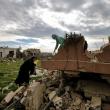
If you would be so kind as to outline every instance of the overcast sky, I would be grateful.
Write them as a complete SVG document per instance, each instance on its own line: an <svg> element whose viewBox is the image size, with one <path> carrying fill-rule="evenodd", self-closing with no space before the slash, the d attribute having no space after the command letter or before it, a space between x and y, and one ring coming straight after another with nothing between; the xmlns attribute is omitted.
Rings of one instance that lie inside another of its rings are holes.
<svg viewBox="0 0 110 110"><path fill-rule="evenodd" d="M51 37L52 34L57 34L63 37L66 31L67 32L73 32L82 33L86 38L89 44L89 48L99 48L99 46L104 44L104 42L108 42L107 41L106 37L110 35L110 0L0 0L0 46L4 46L17 47L21 46L23 48L40 48L42 52L43 51L52 51L54 50L55 42Z"/></svg>

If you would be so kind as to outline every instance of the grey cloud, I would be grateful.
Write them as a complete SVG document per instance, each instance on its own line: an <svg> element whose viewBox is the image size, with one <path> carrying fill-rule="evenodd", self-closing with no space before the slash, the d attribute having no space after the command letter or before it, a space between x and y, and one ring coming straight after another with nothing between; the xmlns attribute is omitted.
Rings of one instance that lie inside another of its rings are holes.
<svg viewBox="0 0 110 110"><path fill-rule="evenodd" d="M5 29L5 32L9 33L13 33L14 34L27 36L32 37L36 37L36 36L40 37L45 36L49 36L53 33L60 33L58 34L64 33L61 30L54 28L51 27L46 24L41 20L38 18L34 18L29 15L27 11L29 8L33 8L36 7L36 6L41 4L42 2L38 1L40 2L33 0L23 0L20 2L16 2L17 0L13 1L15 0L1 0L0 3L0 20L3 22L0 22L0 24L1 26L9 23L13 22L17 24L18 24L18 29L14 30L8 30L6 31Z"/></svg>
<svg viewBox="0 0 110 110"><path fill-rule="evenodd" d="M60 35L64 33L64 32L59 29L50 27L50 26L44 23L42 23L44 22L40 20L29 29L21 29L14 31L8 31L9 33L14 34L26 36L31 37L44 37L52 35L53 33L56 34L60 34Z"/></svg>
<svg viewBox="0 0 110 110"><path fill-rule="evenodd" d="M14 20L14 17L16 20L16 18L20 19L20 16L21 18L23 14L24 16L28 13L26 13L26 9L31 8L29 7L33 7L32 3L28 2L30 1L34 1L32 0L23 0L21 3L17 2L12 2L9 0L0 0L0 12L1 16L0 17L4 17L5 19L10 20L10 19Z"/></svg>
<svg viewBox="0 0 110 110"><path fill-rule="evenodd" d="M38 43L40 42L36 39L29 38L27 39L16 39L16 41L0 41L0 46L7 46L14 47L18 47L22 45L23 47L23 45L27 45L31 43Z"/></svg>
<svg viewBox="0 0 110 110"><path fill-rule="evenodd" d="M104 19L110 18L110 10L109 12L110 8L110 4L107 4L104 0L100 0L100 2L96 0L93 0L93 2L91 6L89 7L87 8L89 9L84 10L84 11L87 16L92 18L92 17L96 18L95 17L99 16L103 18Z"/></svg>
<svg viewBox="0 0 110 110"><path fill-rule="evenodd" d="M45 8L49 8L55 11L60 12L58 11L66 12L71 11L71 10L80 8L86 1L87 0L68 0L70 1L66 0L58 0L60 1L56 0L40 0L38 1L37 2L37 3L40 7ZM47 6L49 5L46 3L48 3L52 6Z"/></svg>
<svg viewBox="0 0 110 110"><path fill-rule="evenodd" d="M22 44L23 45L26 43L22 43L15 41L2 41L1 43L0 41L0 46L7 46L5 45L14 46L18 46Z"/></svg>
<svg viewBox="0 0 110 110"><path fill-rule="evenodd" d="M52 9L55 11L61 11L65 12L63 11L67 12L72 10L75 9L79 10L80 7L84 4L86 0L58 0L60 1L56 0L50 0L52 5Z"/></svg>
<svg viewBox="0 0 110 110"><path fill-rule="evenodd" d="M106 27L107 26L99 26L101 25L97 26L92 26L92 23L95 24L96 23L93 19L93 21L87 21L88 23L89 24L85 26L81 25L76 25L78 26L74 25L76 26L72 25L70 25L62 24L67 27L68 27L71 32L77 32L81 33L86 36L87 34L87 36L90 35L90 36L93 35L93 36L96 35L100 35L98 36L102 35L106 36L110 35L110 26ZM90 23L91 25L89 25ZM99 23L97 23L97 24L98 24Z"/></svg>
<svg viewBox="0 0 110 110"><path fill-rule="evenodd" d="M40 42L36 39L37 40L30 38L26 39L16 39L16 41L22 43L26 43L24 44L28 43L28 44L33 42L34 43L38 43Z"/></svg>
<svg viewBox="0 0 110 110"><path fill-rule="evenodd" d="M110 35L110 26L108 27L100 27L90 28L88 32L85 32L86 35L100 35L98 36L102 35L105 35L106 36Z"/></svg>
<svg viewBox="0 0 110 110"><path fill-rule="evenodd" d="M45 3L50 1L46 0L45 1L45 2L42 0L38 0L40 1L37 1L38 6L42 7L43 8L49 8L49 6Z"/></svg>
<svg viewBox="0 0 110 110"><path fill-rule="evenodd" d="M109 21L110 17L109 4L108 4L102 0L98 1L96 0L92 0L92 5L91 5L85 9L85 8L81 7L86 3L90 1L91 0L86 1L86 0L47 0L22 0L19 2L16 0L0 0L0 25L3 26L4 26L9 23L13 22L17 24L18 24L18 26L16 30L8 30L4 32L10 33L32 37L38 37L49 36L54 33L59 34L64 34L64 32L62 30L55 28L52 27L42 21L42 19L40 19L37 17L35 17L35 18L29 15L28 10L32 8L33 9L37 9L37 7L46 8L48 8L48 10L56 11L60 14L59 12L69 13L73 10L78 10L85 14L85 18L81 19L81 23L85 25L77 25L78 26L71 24L72 25L67 25L63 22L61 20L60 24L65 27L67 27L70 31L74 32L75 31L79 31L87 35L96 35L94 34L101 35L105 35L110 33L110 26L105 26L107 25L101 26L102 25L96 26L93 25L95 24L99 24L101 19L102 21L100 22L108 21L108 25L110 25ZM46 2L50 3L52 6L53 7L49 7L47 3L46 5Z"/></svg>
<svg viewBox="0 0 110 110"><path fill-rule="evenodd" d="M14 2L17 0L13 1L15 0L11 1L13 0L0 0L0 20L3 22L0 22L0 25L4 25L9 23L14 22L18 24L22 27L27 23L27 26L29 26L27 22L28 21L30 21L31 23L32 19L28 14L27 9L29 9L29 8L34 6L34 0L22 0L22 2Z"/></svg>
<svg viewBox="0 0 110 110"><path fill-rule="evenodd" d="M104 0L100 0L100 2L96 0L92 0L92 4L86 9L83 9L82 7L81 11L85 14L85 16L81 21L82 25L80 24L76 26L77 25L65 25L64 21L62 24L63 25L69 28L71 32L72 31L79 31L84 34L87 35L110 35L110 13L109 8L110 10L110 4L107 4ZM105 24L103 25L99 24L101 23ZM106 24L103 23L107 22L106 23Z"/></svg>

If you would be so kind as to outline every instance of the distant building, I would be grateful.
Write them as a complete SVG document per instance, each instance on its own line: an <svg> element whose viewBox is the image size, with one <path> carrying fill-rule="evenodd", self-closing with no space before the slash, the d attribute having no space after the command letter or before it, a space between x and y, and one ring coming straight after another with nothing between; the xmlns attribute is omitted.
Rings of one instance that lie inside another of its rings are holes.
<svg viewBox="0 0 110 110"><path fill-rule="evenodd" d="M12 58L16 58L16 55L18 48L14 48L4 47L0 47L0 58L7 58L11 57Z"/></svg>
<svg viewBox="0 0 110 110"><path fill-rule="evenodd" d="M41 52L40 49L30 48L23 51L23 52L26 57L27 57L33 56L40 55Z"/></svg>

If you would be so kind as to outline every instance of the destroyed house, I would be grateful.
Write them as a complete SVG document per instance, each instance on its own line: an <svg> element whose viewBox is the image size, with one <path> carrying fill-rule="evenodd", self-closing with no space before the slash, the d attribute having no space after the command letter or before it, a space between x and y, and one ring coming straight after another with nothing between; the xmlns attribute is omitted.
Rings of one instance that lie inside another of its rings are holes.
<svg viewBox="0 0 110 110"><path fill-rule="evenodd" d="M40 50L41 49L30 48L23 51L23 53L24 53L26 57L38 55L41 53Z"/></svg>
<svg viewBox="0 0 110 110"><path fill-rule="evenodd" d="M45 59L41 60L41 67L43 68L36 68L38 73L42 74L39 78L39 76L31 82L29 86L26 87L24 86L19 87L15 92L11 91L1 102L0 106L5 110L9 110L9 107L13 109L14 110L19 110L23 109L21 110L110 110L110 56L109 58L110 52L110 41L109 43L104 45L98 50L89 52L87 48L87 46L85 46L86 42L85 37L80 34L75 34L70 33L66 38L64 44L64 46L58 49L58 53L54 54L56 55L51 56L51 59L48 59L48 58L48 54L50 58L50 53L43 53L41 54L47 57L47 59Z"/></svg>
<svg viewBox="0 0 110 110"><path fill-rule="evenodd" d="M0 47L0 58L10 58L8 57L16 58L16 51L17 53L18 48L14 48L4 47Z"/></svg>

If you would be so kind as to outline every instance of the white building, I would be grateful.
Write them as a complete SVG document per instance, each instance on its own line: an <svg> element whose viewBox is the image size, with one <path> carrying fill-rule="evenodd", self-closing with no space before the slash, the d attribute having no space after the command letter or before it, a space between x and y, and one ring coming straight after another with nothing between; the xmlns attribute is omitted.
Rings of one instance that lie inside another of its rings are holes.
<svg viewBox="0 0 110 110"><path fill-rule="evenodd" d="M0 47L0 58L4 58L9 57L16 58L16 53L18 48L14 48L4 47Z"/></svg>

